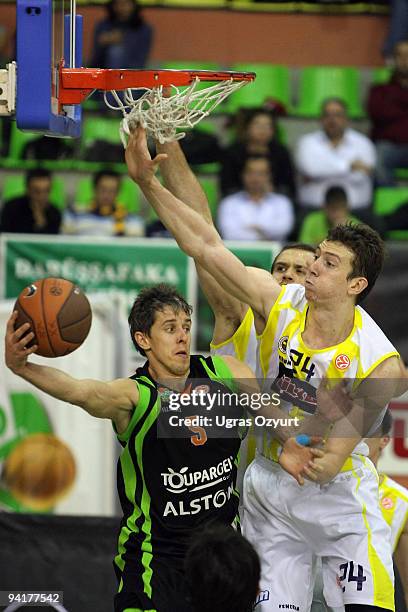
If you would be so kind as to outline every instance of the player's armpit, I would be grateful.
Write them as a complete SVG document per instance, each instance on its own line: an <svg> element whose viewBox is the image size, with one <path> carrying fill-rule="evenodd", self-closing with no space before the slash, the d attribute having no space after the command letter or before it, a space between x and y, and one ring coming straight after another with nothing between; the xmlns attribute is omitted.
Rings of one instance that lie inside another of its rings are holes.
<svg viewBox="0 0 408 612"><path fill-rule="evenodd" d="M220 344L226 341L235 333L242 321L249 306L247 306L225 291L219 284L202 266L196 265L200 285L214 314L215 320L215 324L213 334L213 344Z"/></svg>
<svg viewBox="0 0 408 612"><path fill-rule="evenodd" d="M227 292L241 302L250 306L266 322L270 312L280 293L281 287L268 271L246 266L230 251L226 248L220 239L201 250L197 257L195 257L197 263L207 270L222 287Z"/></svg>

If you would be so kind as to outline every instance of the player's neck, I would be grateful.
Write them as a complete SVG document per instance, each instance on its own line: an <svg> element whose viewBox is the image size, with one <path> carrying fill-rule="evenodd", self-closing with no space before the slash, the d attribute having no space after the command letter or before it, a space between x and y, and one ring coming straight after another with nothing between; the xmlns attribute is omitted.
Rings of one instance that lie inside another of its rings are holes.
<svg viewBox="0 0 408 612"><path fill-rule="evenodd" d="M157 362L151 362L149 359L149 364L148 369L150 375L155 382L163 385L172 389L181 391L185 388L185 384L188 377L190 371L189 366L184 373L180 374L176 374L172 372L162 364Z"/></svg>
<svg viewBox="0 0 408 612"><path fill-rule="evenodd" d="M305 327L302 337L307 346L314 349L321 349L340 344L349 336L354 326L355 308L353 303L348 303L338 304L334 309L332 305L320 305L310 304L308 312Z"/></svg>

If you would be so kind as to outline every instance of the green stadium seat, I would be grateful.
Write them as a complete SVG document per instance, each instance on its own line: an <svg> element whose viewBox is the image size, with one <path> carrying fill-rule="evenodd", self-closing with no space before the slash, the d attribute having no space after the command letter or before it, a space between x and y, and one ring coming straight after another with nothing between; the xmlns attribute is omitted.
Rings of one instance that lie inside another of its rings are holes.
<svg viewBox="0 0 408 612"><path fill-rule="evenodd" d="M373 69L372 74L372 84L374 85L378 85L383 84L389 81L390 78L392 73L392 69L388 67L385 66Z"/></svg>
<svg viewBox="0 0 408 612"><path fill-rule="evenodd" d="M299 101L297 106L294 110L294 114L298 116L316 118L320 116L321 112L321 104L326 98L333 97L338 97L345 101L348 107L348 113L351 118L360 118L364 116L364 112L360 100L360 77L359 72L356 68L331 66L311 66L303 68L300 78L299 91Z"/></svg>
<svg viewBox="0 0 408 612"><path fill-rule="evenodd" d="M36 167L40 165L48 167L51 170L55 170L69 168L72 166L72 160L22 160L22 156L26 145L31 141L39 139L43 134L32 132L24 132L18 129L14 121L11 128L10 143L7 164L4 164L9 167L26 168ZM71 144L73 139L64 139Z"/></svg>
<svg viewBox="0 0 408 612"><path fill-rule="evenodd" d="M9 153L8 156L10 160L21 160L24 148L26 144L41 137L39 133L25 132L18 129L14 121L11 128Z"/></svg>
<svg viewBox="0 0 408 612"><path fill-rule="evenodd" d="M24 195L26 190L25 187L25 175L16 175L14 176L9 176L5 179L2 198L4 202L10 199ZM53 177L51 189L50 200L55 206L62 210L65 206L66 202L66 198L64 182L60 177Z"/></svg>
<svg viewBox="0 0 408 612"><path fill-rule="evenodd" d="M121 185L118 197L118 201L125 205L129 212L136 214L140 214L140 192L136 184L128 177L123 177L121 183ZM94 194L93 182L92 178L83 178L78 183L75 198L75 205L79 210L88 208L92 201Z"/></svg>
<svg viewBox="0 0 408 612"><path fill-rule="evenodd" d="M396 169L395 173L398 180L407 181L408 181L408 168L399 168L397 169Z"/></svg>
<svg viewBox="0 0 408 612"><path fill-rule="evenodd" d="M231 69L235 71L247 71L256 73L256 79L253 83L249 83L234 93L228 98L225 106L228 112L235 113L239 108L258 107L262 107L264 103L269 97L277 100L283 104L288 111L290 107L290 75L289 70L286 66L267 64L238 63L232 65Z"/></svg>
<svg viewBox="0 0 408 612"><path fill-rule="evenodd" d="M110 143L117 144L121 144L119 129L121 118L106 118L102 116L97 116L95 117L86 117L83 123L82 136L82 146L86 147L98 140L102 140Z"/></svg>
<svg viewBox="0 0 408 612"><path fill-rule="evenodd" d="M221 69L219 64L215 62L204 61L190 60L177 60L173 61L163 62L161 65L161 69L174 70L203 70L218 71Z"/></svg>
<svg viewBox="0 0 408 612"><path fill-rule="evenodd" d="M408 239L408 230L392 230L394 231L389 231L387 234L387 239L393 241L393 240L398 241L407 241Z"/></svg>
<svg viewBox="0 0 408 612"><path fill-rule="evenodd" d="M376 189L374 197L374 212L379 215L386 215L394 212L398 209L400 205L406 204L408 201L408 187L380 187ZM408 230L400 229L402 230L393 230L387 232L387 239L400 241L403 240L408 240Z"/></svg>
<svg viewBox="0 0 408 612"><path fill-rule="evenodd" d="M379 215L386 215L391 213L398 209L401 204L408 202L408 187L380 187L376 189L374 197L374 212Z"/></svg>

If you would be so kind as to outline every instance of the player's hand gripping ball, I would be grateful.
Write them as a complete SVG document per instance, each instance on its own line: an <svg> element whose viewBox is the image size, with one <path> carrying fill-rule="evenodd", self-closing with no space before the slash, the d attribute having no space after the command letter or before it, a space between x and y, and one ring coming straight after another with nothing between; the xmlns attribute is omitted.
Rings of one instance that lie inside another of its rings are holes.
<svg viewBox="0 0 408 612"><path fill-rule="evenodd" d="M38 345L37 354L46 357L58 357L66 355L77 349L85 340L90 330L92 319L91 307L86 296L80 288L67 280L59 278L46 278L34 282L21 292L13 308L19 313L15 325L15 329L28 322L31 326L31 331L36 335L26 348L29 348L34 345Z"/></svg>

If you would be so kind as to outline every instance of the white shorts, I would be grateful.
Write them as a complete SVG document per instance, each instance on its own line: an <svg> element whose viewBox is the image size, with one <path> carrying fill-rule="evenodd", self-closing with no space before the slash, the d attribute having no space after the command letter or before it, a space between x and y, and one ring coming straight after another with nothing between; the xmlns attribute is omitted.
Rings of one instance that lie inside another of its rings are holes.
<svg viewBox="0 0 408 612"><path fill-rule="evenodd" d="M322 557L324 595L329 607L336 608L348 604L368 605L394 610L393 570L389 528L382 516L379 505L378 476L370 460L359 455L352 455L353 470L340 473L328 484L321 486L309 481L302 487L276 463L258 455L247 471L244 478L243 533L252 542L261 558L262 572L259 597L255 606L255 612L273 612L281 610L309 611L312 598L316 557Z"/></svg>

